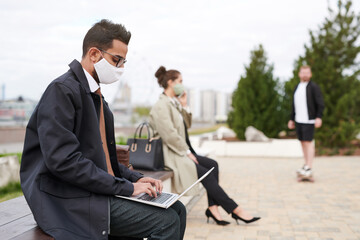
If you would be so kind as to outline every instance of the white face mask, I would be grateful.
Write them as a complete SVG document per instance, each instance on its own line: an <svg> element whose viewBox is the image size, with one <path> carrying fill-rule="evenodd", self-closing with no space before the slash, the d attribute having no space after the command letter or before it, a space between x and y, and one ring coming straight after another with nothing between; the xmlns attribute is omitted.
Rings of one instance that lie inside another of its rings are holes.
<svg viewBox="0 0 360 240"><path fill-rule="evenodd" d="M94 67L99 79L100 83L105 84L110 84L115 82L119 80L124 72L124 68L118 68L112 65L104 58L103 57L100 61L94 64Z"/></svg>

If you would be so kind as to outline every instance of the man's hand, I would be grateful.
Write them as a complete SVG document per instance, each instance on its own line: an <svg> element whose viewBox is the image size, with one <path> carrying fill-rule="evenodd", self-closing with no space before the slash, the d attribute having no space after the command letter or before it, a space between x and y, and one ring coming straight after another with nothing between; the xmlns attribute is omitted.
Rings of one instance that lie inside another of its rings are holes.
<svg viewBox="0 0 360 240"><path fill-rule="evenodd" d="M157 192L161 193L163 189L163 185L161 180L154 179L149 177L143 177L145 178L141 178L135 183L133 183L134 186L134 190L133 195L137 195L141 193L146 193L150 195L150 196L157 197ZM155 186L155 190L154 188Z"/></svg>
<svg viewBox="0 0 360 240"><path fill-rule="evenodd" d="M196 158L192 153L189 153L187 156L193 161L197 164L199 164L199 163Z"/></svg>
<svg viewBox="0 0 360 240"><path fill-rule="evenodd" d="M143 193L146 193L151 196L155 197L157 196L156 192L150 183L133 183L134 189L134 191L132 195L133 196Z"/></svg>
<svg viewBox="0 0 360 240"><path fill-rule="evenodd" d="M291 129L295 129L295 122L293 120L289 120L288 124L288 128Z"/></svg>
<svg viewBox="0 0 360 240"><path fill-rule="evenodd" d="M182 107L186 107L187 105L187 94L184 90L184 92L179 98L178 96L178 100L182 106Z"/></svg>
<svg viewBox="0 0 360 240"><path fill-rule="evenodd" d="M322 119L320 118L316 118L315 121L315 128L320 128L322 125Z"/></svg>

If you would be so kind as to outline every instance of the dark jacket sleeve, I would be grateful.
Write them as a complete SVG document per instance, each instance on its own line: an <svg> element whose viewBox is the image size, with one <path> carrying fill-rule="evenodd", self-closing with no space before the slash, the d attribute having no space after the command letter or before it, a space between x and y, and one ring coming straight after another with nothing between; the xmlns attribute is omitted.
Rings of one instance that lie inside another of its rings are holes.
<svg viewBox="0 0 360 240"><path fill-rule="evenodd" d="M295 93L298 86L298 83L294 89L292 99L292 107L291 111L290 120L295 121L295 101L294 103L295 99Z"/></svg>
<svg viewBox="0 0 360 240"><path fill-rule="evenodd" d="M325 106L323 98L320 87L316 84L313 84L314 92L314 99L316 107L316 118L322 118L324 107L325 109Z"/></svg>
<svg viewBox="0 0 360 240"><path fill-rule="evenodd" d="M140 172L133 171L126 167L122 164L118 163L119 167L121 176L122 176L132 182L136 182L141 178L143 177L143 174L139 173Z"/></svg>
<svg viewBox="0 0 360 240"><path fill-rule="evenodd" d="M75 97L71 89L59 82L55 82L47 88L38 107L38 113L37 117L38 121L38 133L42 152L46 166L53 175L65 181L94 193L113 195L117 194L127 196L131 195L134 189L132 184L128 179L114 177L110 175L105 171L95 165L93 161L84 157L79 150L80 146L80 142L74 133L75 126L76 106L81 106L75 102L79 100L79 96Z"/></svg>

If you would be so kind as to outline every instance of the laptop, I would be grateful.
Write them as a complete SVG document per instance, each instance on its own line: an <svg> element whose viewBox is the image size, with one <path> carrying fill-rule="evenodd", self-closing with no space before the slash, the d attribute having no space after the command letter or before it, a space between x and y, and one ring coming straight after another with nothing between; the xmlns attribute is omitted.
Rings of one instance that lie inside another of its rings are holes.
<svg viewBox="0 0 360 240"><path fill-rule="evenodd" d="M208 171L200 178L179 195L174 193L163 192L160 194L158 193L156 198L144 193L139 194L139 195L128 197L117 195L114 196L125 199L142 203L158 207L167 209L168 208L179 199L187 192L206 177L211 171L213 171L214 167Z"/></svg>

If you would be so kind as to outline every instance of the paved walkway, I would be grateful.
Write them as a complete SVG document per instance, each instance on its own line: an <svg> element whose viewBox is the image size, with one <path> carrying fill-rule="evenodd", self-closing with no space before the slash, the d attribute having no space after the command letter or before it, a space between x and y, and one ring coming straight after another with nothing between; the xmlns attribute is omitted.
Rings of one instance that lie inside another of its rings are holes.
<svg viewBox="0 0 360 240"><path fill-rule="evenodd" d="M207 202L206 194L199 200L188 215L187 227L185 240L213 239L220 240L230 239L253 240L360 240L360 157L322 157L316 159L314 168L315 176L315 183L297 183L294 171L302 165L302 159L241 158L217 158L220 165L220 183L228 194L241 206L255 215L263 218L257 223L236 225L235 221L221 209L222 216L232 223L226 227L218 226L210 219L210 225L206 223L205 211Z"/></svg>

